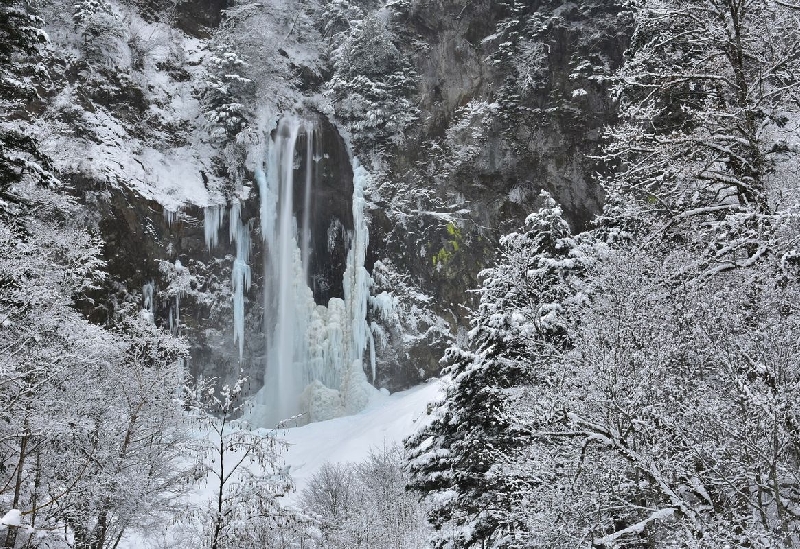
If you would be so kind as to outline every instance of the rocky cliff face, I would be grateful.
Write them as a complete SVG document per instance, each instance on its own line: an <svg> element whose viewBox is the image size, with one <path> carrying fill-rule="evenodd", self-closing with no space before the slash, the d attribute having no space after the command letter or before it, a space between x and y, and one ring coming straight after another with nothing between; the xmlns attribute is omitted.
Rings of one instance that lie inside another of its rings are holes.
<svg viewBox="0 0 800 549"><path fill-rule="evenodd" d="M104 323L119 301L141 301L147 284L154 288L156 322L186 335L192 346L191 371L230 380L242 370L256 390L263 382L265 355L263 285L265 251L259 237L259 196L253 173L261 159L253 155L285 112L316 121L319 156L314 183L309 281L318 305L341 296L347 249L342 236L352 229L353 154L372 175L372 187L365 189L370 240L365 264L374 281L367 313L377 357L377 385L396 390L437 374L442 351L466 329L480 270L493 262L497 238L516 229L536 206L540 190L547 190L563 205L574 228L586 227L603 200L594 175L604 168L591 157L600 150L602 127L615 119L609 77L622 60L631 25L627 13L617 1L553 2L418 0L259 5L243 3L229 8L223 0L190 0L169 11L157 2L138 0L133 4L116 4L104 17L127 22L124 32L99 34L80 42L65 28L52 28L52 37L64 47L55 57L54 80L35 107L40 116L37 130L81 199L95 211L95 226L106 243L111 301L101 296L84 308L93 319ZM237 249L227 236L229 219L222 219L218 244L209 251L204 224L207 206L226 204L241 200L241 219L254 236L249 260L253 283L246 293L244 349L241 358L233 340L231 268ZM298 160L295 181L303 181L304 164ZM112 23L98 19L92 32Z"/></svg>
<svg viewBox="0 0 800 549"><path fill-rule="evenodd" d="M213 207L222 217L213 246L208 246L206 220L208 208L188 204L174 211L124 185L98 192L96 180L74 173L70 180L75 193L94 209L96 227L105 242L104 251L113 294L110 307L127 299L144 300L144 287L151 285L154 297L153 311L156 323L186 337L192 346L188 363L192 376L218 377L223 383L232 383L241 374L248 378L250 392L256 391L264 382L266 328L263 295L265 268L265 251L259 222L261 197L256 188L246 187L241 193L240 221L252 234L249 263L253 283L245 293L245 331L244 348L241 358L234 342L232 296L232 265L237 254L235 241L229 237L231 220L224 205ZM346 146L333 124L319 116L315 125L316 148L326 152L317 158L313 180L310 266L307 278L317 304L327 304L330 297L344 297L343 281L348 249L347 232L353 230L352 204L353 174ZM109 307L94 305L107 302L100 291L96 304L86 304L85 313L97 323L109 321ZM306 178L303 169L297 169L296 187ZM294 214L302 218L303 201L297 201ZM297 155L305 150L305 137L297 142ZM295 188L295 196L302 196L302 189Z"/></svg>
<svg viewBox="0 0 800 549"><path fill-rule="evenodd" d="M449 325L452 335L465 328L468 309L474 302L467 291L478 286L477 273L492 262L498 237L516 229L536 206L540 190L547 190L563 206L574 229L585 227L599 210L603 196L595 175L605 168L591 157L600 151L602 127L614 121L614 106L610 96L610 74L621 63L631 27L630 16L618 2L602 1L571 3L478 1L467 3L436 0L407 3L393 21L408 56L415 58L418 77L415 101L421 114L404 145L392 149L373 213L372 234L377 235L370 257L392 263L408 273L422 291L432 296L431 306ZM408 351L411 361L405 356L392 356L390 371L403 371L407 382L436 373L445 338L425 338ZM399 194L416 197L400 206L390 198Z"/></svg>

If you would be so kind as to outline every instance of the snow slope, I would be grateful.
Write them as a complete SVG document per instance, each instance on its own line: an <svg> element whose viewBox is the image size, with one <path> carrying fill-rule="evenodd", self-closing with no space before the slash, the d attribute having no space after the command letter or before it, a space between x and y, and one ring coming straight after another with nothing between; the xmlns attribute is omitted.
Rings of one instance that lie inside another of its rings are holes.
<svg viewBox="0 0 800 549"><path fill-rule="evenodd" d="M363 461L373 449L402 443L403 439L417 431L430 417L427 413L428 404L441 398L443 386L440 380L433 380L426 384L390 395L381 394L359 413L286 430L285 439L290 447L284 458L296 487L295 492L284 498L287 505L296 502L309 480L323 464Z"/></svg>
<svg viewBox="0 0 800 549"><path fill-rule="evenodd" d="M279 435L288 443L288 450L283 456L295 485L295 490L280 501L285 506L298 506L302 492L315 473L326 463L360 462L367 458L371 450L402 443L403 439L412 434L431 419L427 412L429 403L440 400L446 383L435 378L426 384L390 395L384 392L376 393L369 405L357 414L287 429ZM182 500L188 516L178 521L165 521L160 527L129 529L121 541L118 549L162 549L168 547L195 547L200 545L200 529L192 509L206 508L216 498L214 482L200 480ZM241 459L241 454L229 452L226 458L226 469ZM202 438L215 436L207 432L198 432L197 436Z"/></svg>

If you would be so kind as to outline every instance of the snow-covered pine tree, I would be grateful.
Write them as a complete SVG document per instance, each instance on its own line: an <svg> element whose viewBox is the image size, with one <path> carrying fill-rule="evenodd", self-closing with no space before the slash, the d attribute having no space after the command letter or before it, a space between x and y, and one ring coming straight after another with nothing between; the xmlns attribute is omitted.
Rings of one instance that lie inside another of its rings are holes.
<svg viewBox="0 0 800 549"><path fill-rule="evenodd" d="M496 266L483 272L480 305L473 319L467 347L450 347L443 360L452 381L432 423L407 441L411 459L412 487L426 496L432 506L429 518L436 529L434 545L438 548L499 547L524 547L528 523L520 507L539 481L517 466L519 460L526 460L537 420L530 417L528 405L518 406L528 389L557 383L551 366L570 344L569 328L572 322L572 309L581 302L580 276L588 264L579 240L573 237L560 209L547 193L542 193L543 207L527 218L524 232L509 234L501 240L501 250ZM547 403L541 409L541 421L551 421L552 410Z"/></svg>
<svg viewBox="0 0 800 549"><path fill-rule="evenodd" d="M341 41L332 54L334 73L327 87L334 100L336 115L353 133L357 148L362 142L384 146L388 142L400 143L405 137L403 132L417 117L418 111L409 98L413 90L416 73L410 61L402 55L392 40L396 39L387 20L390 12L386 9L382 12L369 14L361 20L351 22L348 32L339 33L333 37ZM343 7L336 3L337 13Z"/></svg>
<svg viewBox="0 0 800 549"><path fill-rule="evenodd" d="M45 175L47 161L40 152L34 140L10 120L24 113L25 104L36 96L34 80L40 67L37 62L40 58L40 48L47 40L42 19L35 14L28 3L20 0L1 0L0 5L0 215L5 215L10 204L19 203L19 197L10 191L10 186L21 179L26 172L38 172L38 177Z"/></svg>
<svg viewBox="0 0 800 549"><path fill-rule="evenodd" d="M201 93L202 106L208 121L208 131L213 138L230 141L234 141L236 137L247 125L253 114L246 105L250 104L255 86L251 79L245 75L248 64L231 44L218 43L207 61L207 78Z"/></svg>

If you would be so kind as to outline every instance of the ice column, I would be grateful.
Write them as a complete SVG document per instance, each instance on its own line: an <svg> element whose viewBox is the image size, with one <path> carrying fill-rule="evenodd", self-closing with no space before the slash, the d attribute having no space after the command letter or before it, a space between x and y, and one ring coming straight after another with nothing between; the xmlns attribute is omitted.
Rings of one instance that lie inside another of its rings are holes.
<svg viewBox="0 0 800 549"><path fill-rule="evenodd" d="M218 234L222 224L224 215L224 205L213 205L205 208L204 213L204 219L205 241L208 248L210 250L218 244Z"/></svg>
<svg viewBox="0 0 800 549"><path fill-rule="evenodd" d="M251 281L251 270L249 264L249 258L251 243L250 234L248 226L240 221L240 203L236 199L231 206L230 213L230 228L229 233L231 241L236 243L236 254L233 265L232 272L233 305L234 315L234 342L238 344L240 361L242 359L244 343L244 320L245 316L244 305L244 293L250 289Z"/></svg>
<svg viewBox="0 0 800 549"><path fill-rule="evenodd" d="M351 360L358 360L363 356L372 335L366 319L367 306L372 280L364 265L368 243L368 231L364 214L365 210L364 187L369 181L369 173L353 158L354 190L352 205L352 210L354 222L354 230L353 241L348 256L348 264L344 276L344 296L350 315L348 319L352 330L352 351ZM375 376L374 349L371 348L370 358L373 381Z"/></svg>

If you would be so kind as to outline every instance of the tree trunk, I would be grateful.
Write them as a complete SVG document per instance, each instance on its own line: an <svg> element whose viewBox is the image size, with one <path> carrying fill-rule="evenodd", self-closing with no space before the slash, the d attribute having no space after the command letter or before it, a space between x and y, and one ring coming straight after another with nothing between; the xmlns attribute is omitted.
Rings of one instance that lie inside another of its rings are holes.
<svg viewBox="0 0 800 549"><path fill-rule="evenodd" d="M20 443L20 451L17 465L15 487L14 492L14 496L11 508L18 509L21 493L21 488L23 476L23 469L26 455L26 451L29 438L29 435L22 435ZM18 532L18 526L8 526L4 547L8 548L12 548L16 545L16 541Z"/></svg>

